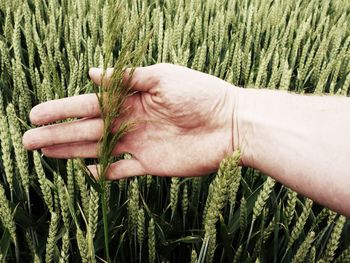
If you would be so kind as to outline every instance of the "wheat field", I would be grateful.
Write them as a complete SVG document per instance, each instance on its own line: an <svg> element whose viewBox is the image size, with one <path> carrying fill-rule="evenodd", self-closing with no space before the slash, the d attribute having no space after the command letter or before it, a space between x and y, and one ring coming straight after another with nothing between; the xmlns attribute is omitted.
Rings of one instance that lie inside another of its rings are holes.
<svg viewBox="0 0 350 263"><path fill-rule="evenodd" d="M94 160L63 160L47 158L39 151L27 152L22 145L22 134L32 127L28 115L33 106L45 101L96 91L88 76L89 67L123 65L123 50L136 53L128 66L142 66L165 62L182 65L214 75L238 86L286 90L298 93L328 94L338 96L350 96L350 0L320 1L316 0L128 0L0 0L0 153L0 262L259 262L264 263L295 262L350 262L350 221L296 193L256 170L238 166L239 152L223 160L217 173L199 178L160 178L151 175L103 183L103 193L86 174L82 166ZM127 153L119 158L130 158Z"/></svg>

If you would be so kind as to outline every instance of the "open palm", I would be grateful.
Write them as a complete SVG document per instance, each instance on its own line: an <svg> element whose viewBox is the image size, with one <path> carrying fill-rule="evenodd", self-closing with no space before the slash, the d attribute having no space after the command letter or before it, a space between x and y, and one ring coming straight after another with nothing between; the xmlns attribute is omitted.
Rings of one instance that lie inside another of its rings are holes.
<svg viewBox="0 0 350 263"><path fill-rule="evenodd" d="M138 175L149 174L163 176L197 176L207 174L216 170L224 157L232 152L232 126L234 94L234 89L227 83L215 77L183 67L169 64L158 64L152 66L137 68L134 73L130 82L131 88L136 92L127 99L124 106L130 108L129 114L123 118L115 121L116 128L123 121L130 121L136 123L135 127L118 142L114 150L115 155L127 152L132 154L133 158L129 160L121 160L113 164L107 174L109 180ZM45 126L26 131L22 142L28 150L41 149L46 156L58 158L96 158L98 148L97 144L102 135L103 126L96 94L87 94L78 96L45 102L33 108L30 117L33 124L42 125L69 118L79 118L78 120ZM101 83L102 70L95 68L90 70L90 77L97 84ZM93 166L89 169L96 175L96 170ZM105 78L111 75L112 68L106 74ZM125 79L129 77L126 70Z"/></svg>

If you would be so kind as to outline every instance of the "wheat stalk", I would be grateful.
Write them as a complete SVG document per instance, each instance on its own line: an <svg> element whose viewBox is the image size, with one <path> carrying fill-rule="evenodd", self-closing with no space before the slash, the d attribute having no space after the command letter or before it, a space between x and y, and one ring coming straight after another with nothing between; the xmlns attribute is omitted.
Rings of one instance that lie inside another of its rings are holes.
<svg viewBox="0 0 350 263"><path fill-rule="evenodd" d="M52 262L53 258L54 248L56 244L56 237L58 229L59 217L54 211L52 214L51 212L51 218L48 235L46 243L45 262Z"/></svg>
<svg viewBox="0 0 350 263"><path fill-rule="evenodd" d="M325 262L332 262L334 258L335 252L338 247L341 233L346 221L346 219L344 216L340 216L335 224L333 231L331 235L327 244L327 246L323 256L322 259Z"/></svg>
<svg viewBox="0 0 350 263"><path fill-rule="evenodd" d="M293 244L299 236L301 233L303 229L307 219L311 211L311 208L313 204L313 201L307 198L303 207L303 210L298 219L290 235L288 243L288 248L290 249Z"/></svg>
<svg viewBox="0 0 350 263"><path fill-rule="evenodd" d="M155 236L155 227L153 218L151 218L149 222L148 231L148 252L149 262L153 263L154 261L155 263L156 256L156 252L155 241L156 243Z"/></svg>

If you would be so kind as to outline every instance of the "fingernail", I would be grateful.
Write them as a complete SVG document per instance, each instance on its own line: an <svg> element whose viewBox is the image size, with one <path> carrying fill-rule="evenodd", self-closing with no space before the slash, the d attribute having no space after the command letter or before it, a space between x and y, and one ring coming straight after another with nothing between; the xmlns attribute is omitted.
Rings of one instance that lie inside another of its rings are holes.
<svg viewBox="0 0 350 263"><path fill-rule="evenodd" d="M26 148L28 150L34 150L36 147L36 141L34 137L33 139L33 134L31 130L27 131L23 134L22 140L22 143L25 149Z"/></svg>
<svg viewBox="0 0 350 263"><path fill-rule="evenodd" d="M37 106L36 106L32 108L29 115L30 120L32 124L39 125L40 123L40 119L41 121L40 115L41 111L40 110L39 111Z"/></svg>
<svg viewBox="0 0 350 263"><path fill-rule="evenodd" d="M97 68L93 67L92 66L89 70L89 75L91 79L91 75L93 74L93 72L97 70Z"/></svg>

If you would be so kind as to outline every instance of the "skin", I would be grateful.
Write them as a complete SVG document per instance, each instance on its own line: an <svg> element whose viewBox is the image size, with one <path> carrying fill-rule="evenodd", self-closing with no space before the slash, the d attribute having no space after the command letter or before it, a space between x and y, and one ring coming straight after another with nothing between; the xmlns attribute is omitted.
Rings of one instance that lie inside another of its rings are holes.
<svg viewBox="0 0 350 263"><path fill-rule="evenodd" d="M112 165L107 175L110 180L139 175L149 174L161 176L202 176L217 170L222 159L237 149L241 150L241 164L258 169L298 192L342 214L350 216L350 197L350 127L349 123L350 109L350 98L293 95L286 92L239 88L215 77L183 67L169 64L158 64L136 69L129 83L129 74L127 69L124 79L136 93L127 98L124 106L132 110L121 119L115 121L116 128L124 120L138 123L133 130L123 137L114 150L115 155L126 152L133 154L132 160L121 160ZM102 134L102 124L96 94L88 94L41 103L33 108L30 114L31 123L42 127L27 131L23 137L23 144L28 150L41 149L45 156L59 158L97 158L97 143ZM89 73L91 78L97 85L101 83L102 69L92 68ZM44 125L69 118L79 118L79 120L44 126ZM96 167L90 165L91 172L96 176ZM111 75L111 68L106 75L104 81Z"/></svg>

